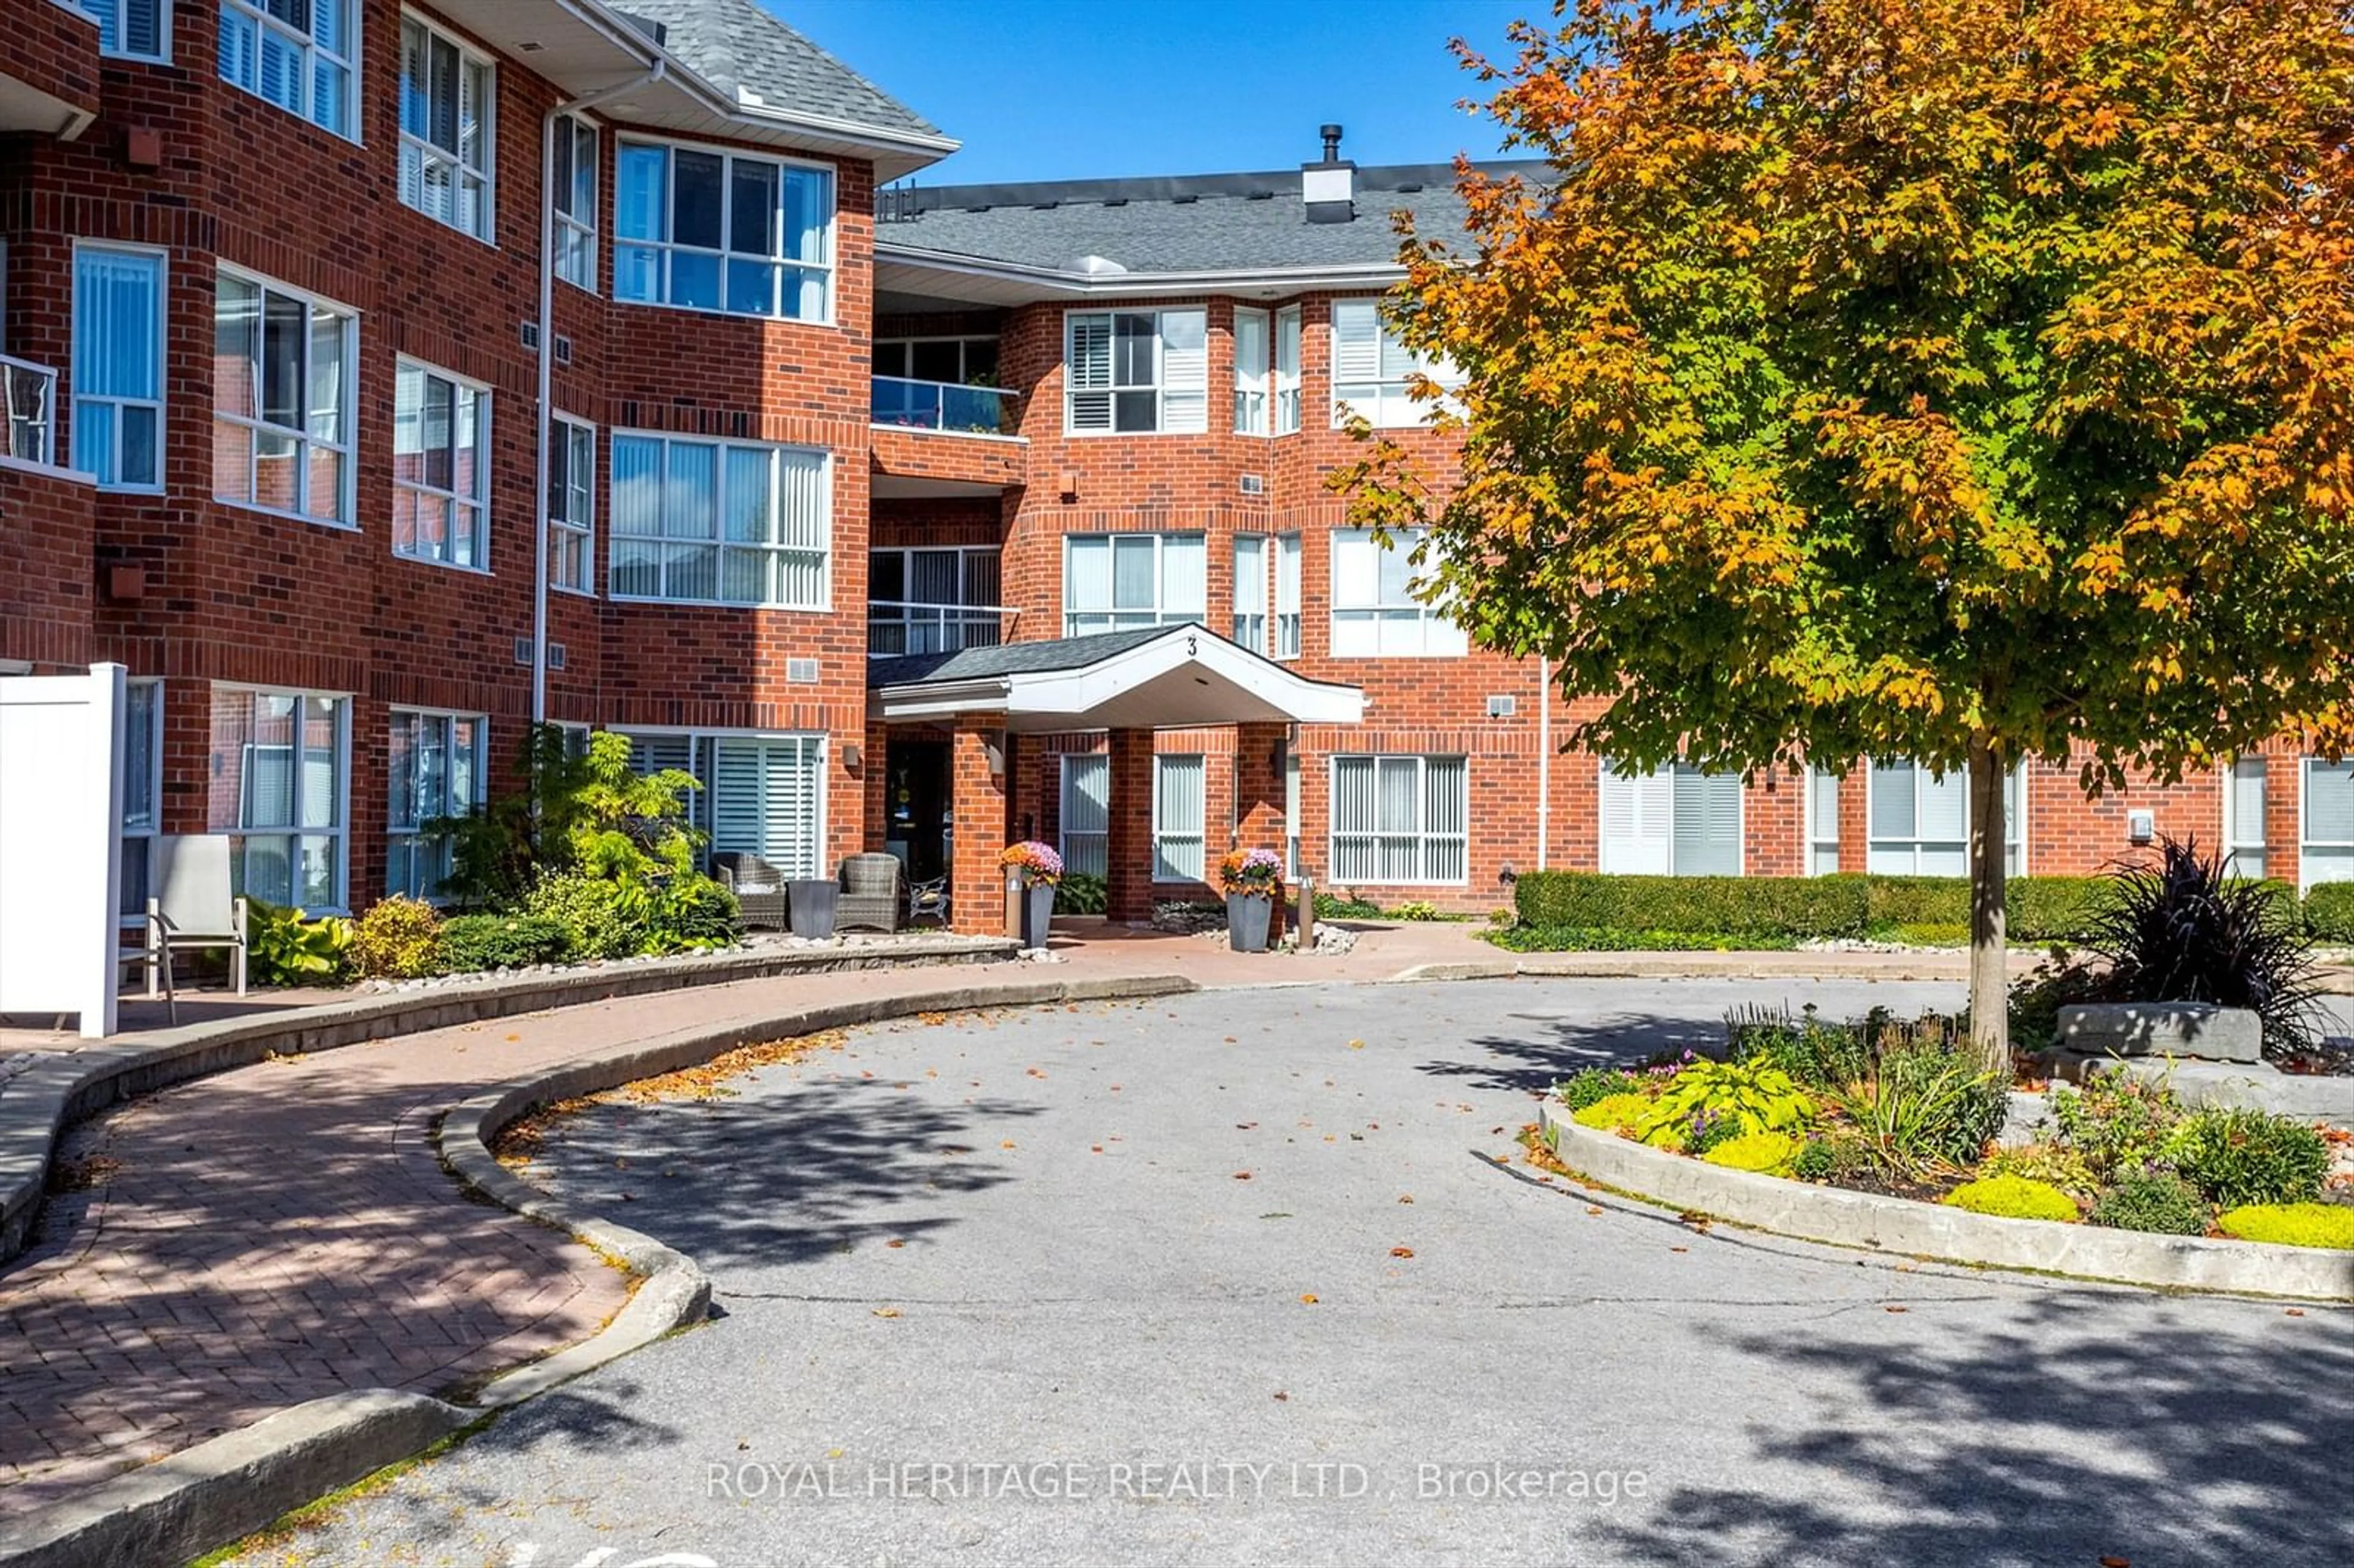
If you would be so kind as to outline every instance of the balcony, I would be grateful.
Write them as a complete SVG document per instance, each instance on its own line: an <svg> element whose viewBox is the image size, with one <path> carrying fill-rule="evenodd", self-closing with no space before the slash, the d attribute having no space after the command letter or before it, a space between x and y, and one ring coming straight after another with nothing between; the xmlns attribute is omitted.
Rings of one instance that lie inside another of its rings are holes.
<svg viewBox="0 0 2354 1568"><path fill-rule="evenodd" d="M974 435L1012 436L1018 432L1018 394L1001 388L878 376L872 378L872 422L876 425Z"/></svg>
<svg viewBox="0 0 2354 1568"><path fill-rule="evenodd" d="M1019 610L1008 607L937 604L905 601L870 600L868 655L875 658L956 652L968 648L997 645L1004 641Z"/></svg>
<svg viewBox="0 0 2354 1568"><path fill-rule="evenodd" d="M55 467L57 372L48 367L0 355L0 403L6 410L5 434L0 434L0 456L22 462Z"/></svg>

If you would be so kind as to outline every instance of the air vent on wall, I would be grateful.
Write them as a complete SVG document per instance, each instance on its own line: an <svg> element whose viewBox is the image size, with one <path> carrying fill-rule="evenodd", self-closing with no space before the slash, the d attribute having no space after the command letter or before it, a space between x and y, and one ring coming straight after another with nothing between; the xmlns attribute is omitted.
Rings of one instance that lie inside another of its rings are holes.
<svg viewBox="0 0 2354 1568"><path fill-rule="evenodd" d="M1511 694L1490 694L1486 701L1487 716L1490 718L1508 718L1513 716L1517 710L1517 697Z"/></svg>
<svg viewBox="0 0 2354 1568"><path fill-rule="evenodd" d="M789 658L787 664L787 678L789 682L798 683L816 683L820 678L820 664L818 660L811 658Z"/></svg>
<svg viewBox="0 0 2354 1568"><path fill-rule="evenodd" d="M560 366L571 366L573 359L573 342L567 335L559 334L555 338L554 350L554 362Z"/></svg>
<svg viewBox="0 0 2354 1568"><path fill-rule="evenodd" d="M539 344L539 330L536 322L525 321L520 323L519 332L522 346L528 350L536 350Z"/></svg>
<svg viewBox="0 0 2354 1568"><path fill-rule="evenodd" d="M567 666L567 645L560 642L551 641L547 649L547 667L552 671L563 671Z"/></svg>
<svg viewBox="0 0 2354 1568"><path fill-rule="evenodd" d="M1241 493L1255 495L1265 493L1266 486L1264 476L1246 473L1239 476L1239 487Z"/></svg>

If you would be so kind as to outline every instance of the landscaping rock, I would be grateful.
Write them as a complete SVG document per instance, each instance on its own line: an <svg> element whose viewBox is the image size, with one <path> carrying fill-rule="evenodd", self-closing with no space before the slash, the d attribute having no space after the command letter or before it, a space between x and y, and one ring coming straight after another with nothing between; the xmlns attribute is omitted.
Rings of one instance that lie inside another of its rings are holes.
<svg viewBox="0 0 2354 1568"><path fill-rule="evenodd" d="M2261 1061L2262 1031L2259 1015L2251 1010L2187 1002L2077 1004L2061 1008L2058 1018L2060 1045L2063 1051L2082 1055L2133 1057L2161 1056L2252 1064Z"/></svg>

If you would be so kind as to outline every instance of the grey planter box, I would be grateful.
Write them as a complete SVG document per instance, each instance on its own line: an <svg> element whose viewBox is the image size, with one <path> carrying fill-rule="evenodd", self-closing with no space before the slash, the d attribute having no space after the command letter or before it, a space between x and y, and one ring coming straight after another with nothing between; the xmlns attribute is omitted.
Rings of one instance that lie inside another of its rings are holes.
<svg viewBox="0 0 2354 1568"><path fill-rule="evenodd" d="M1241 894L1228 894L1226 897L1227 919L1231 950L1242 952L1263 952L1267 949L1274 899Z"/></svg>
<svg viewBox="0 0 2354 1568"><path fill-rule="evenodd" d="M793 936L810 939L825 938L834 934L840 888L832 879L795 879L787 884L790 902L790 927Z"/></svg>
<svg viewBox="0 0 2354 1568"><path fill-rule="evenodd" d="M1043 883L1030 885L1023 890L1020 917L1021 929L1020 939L1024 948L1043 948L1048 945L1055 893L1055 885Z"/></svg>

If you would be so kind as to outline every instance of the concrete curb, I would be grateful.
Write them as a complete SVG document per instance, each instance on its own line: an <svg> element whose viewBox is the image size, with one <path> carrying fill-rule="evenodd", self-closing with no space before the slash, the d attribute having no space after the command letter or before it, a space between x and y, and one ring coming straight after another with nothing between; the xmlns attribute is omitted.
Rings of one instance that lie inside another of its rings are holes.
<svg viewBox="0 0 2354 1568"><path fill-rule="evenodd" d="M993 962L1013 959L1020 945L1010 938L928 938L882 947L790 949L704 955L512 978L410 992L395 991L164 1031L143 1042L48 1054L10 1081L0 1099L0 1265L24 1250L37 1215L58 1134L67 1126L114 1103L188 1080L253 1064L270 1054L302 1054L551 1008L687 988L787 975L928 964Z"/></svg>
<svg viewBox="0 0 2354 1568"><path fill-rule="evenodd" d="M0 1525L0 1561L12 1568L130 1568L143 1564L178 1564L264 1527L289 1510L356 1482L376 1470L417 1453L476 1419L472 1414L421 1394L376 1389L351 1391L307 1402L99 1485L30 1515Z"/></svg>
<svg viewBox="0 0 2354 1568"><path fill-rule="evenodd" d="M2160 1288L2324 1300L2354 1298L2354 1254L2292 1246L2138 1233L1978 1214L1938 1204L1884 1197L1719 1167L1577 1125L1557 1099L1540 1107L1544 1139L1562 1162L1577 1173L1638 1197L1734 1223L1816 1242L1893 1255L2061 1275Z"/></svg>

